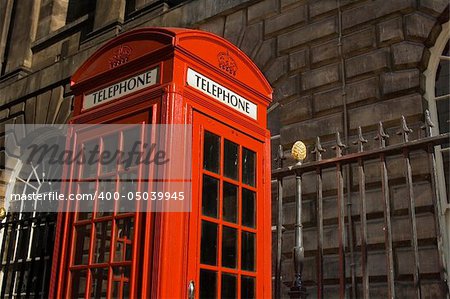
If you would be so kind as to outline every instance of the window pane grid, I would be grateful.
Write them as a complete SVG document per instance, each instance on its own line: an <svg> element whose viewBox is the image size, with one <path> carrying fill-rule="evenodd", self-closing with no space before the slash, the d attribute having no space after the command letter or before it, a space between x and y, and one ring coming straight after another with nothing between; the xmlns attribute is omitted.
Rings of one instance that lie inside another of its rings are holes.
<svg viewBox="0 0 450 299"><path fill-rule="evenodd" d="M246 168L248 185L243 183L243 147L237 144L238 161L234 163L238 165L238 173L236 179L230 177L235 176L228 166L226 170L224 163L225 158L225 143L229 140L225 137L220 135L220 149L218 157L220 165L217 173L209 171L203 162L203 168L201 172L202 178L206 175L219 180L218 213L217 218L206 215L200 210L200 223L207 221L217 225L217 249L216 263L213 265L200 263L199 267L201 276L202 271L212 271L216 273L215 292L215 297L220 297L220 294L227 294L225 289L222 289L223 285L222 277L227 277L231 279L227 283L232 283L233 279L229 277L230 275L236 278L236 297L241 298L241 278L246 277L256 280L256 239L257 233L256 224L254 228L243 226L242 209L242 190L246 189L256 194L256 174L253 178L248 172L251 167ZM242 269L242 234L250 234L254 236L254 252L250 255L254 257L253 262L253 270L250 271ZM224 217L224 190L232 185L237 187L237 212L236 219ZM234 253L236 262L228 262L223 260L225 254L224 250L226 250L226 254L233 258ZM246 148L247 151L255 154L253 162L256 169L256 153ZM200 294L202 294L202 279L200 276ZM225 235L236 240L224 240ZM224 241L229 241L228 247L225 246ZM256 207L253 212L256 221ZM235 242L235 248L231 245ZM234 142L229 142L229 144L234 144ZM235 231L236 237L233 237ZM201 232L201 240L203 236Z"/></svg>
<svg viewBox="0 0 450 299"><path fill-rule="evenodd" d="M113 291L121 296L130 297L129 290L130 275L126 278L123 277L119 279L113 272L118 267L126 267L129 273L133 265L134 239L137 237L136 232L135 213L128 212L124 213L119 211L118 201L111 199L114 212L100 213L99 201L96 200L96 204L90 216L86 219L75 218L73 225L73 230L81 229L83 227L90 228L89 256L86 264L75 265L71 260L69 268L72 276L83 270L85 275L84 289L80 289L80 291L92 297L106 296L110 297ZM119 192L121 185L118 183L123 175L132 175L138 173L141 167L140 165L134 165L126 168L120 165L116 159L114 163L114 168L101 169L100 163L97 163L96 170L96 178L81 179L80 182L94 182L96 191ZM121 134L114 135L118 137L119 148L123 150L123 143L124 136L122 132ZM70 294L75 295L74 282L71 278ZM104 138L100 138L100 154L105 146ZM102 181L108 184L104 190L100 190ZM140 183L137 179L137 189L140 189ZM74 247L78 237L74 237ZM113 187L109 182L113 182ZM84 171L80 168L80 172ZM117 226L119 222L121 226Z"/></svg>

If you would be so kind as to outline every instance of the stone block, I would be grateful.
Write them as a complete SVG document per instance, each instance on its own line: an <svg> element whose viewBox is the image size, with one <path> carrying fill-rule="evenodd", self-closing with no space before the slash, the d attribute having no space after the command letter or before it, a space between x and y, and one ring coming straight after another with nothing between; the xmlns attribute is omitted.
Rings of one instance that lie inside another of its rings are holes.
<svg viewBox="0 0 450 299"><path fill-rule="evenodd" d="M256 65L261 69L263 69L267 64L270 60L276 56L276 41L273 37L273 39L265 40L261 45L259 49L253 57L253 60Z"/></svg>
<svg viewBox="0 0 450 299"><path fill-rule="evenodd" d="M363 127L376 125L380 121L387 121L398 120L402 115L407 116L418 115L423 113L422 104L422 98L420 94L412 94L405 96L375 103L371 105L367 105L349 110L349 121L351 129L355 129L359 126Z"/></svg>
<svg viewBox="0 0 450 299"><path fill-rule="evenodd" d="M347 104L369 99L377 98L379 96L378 87L378 80L375 78L371 78L352 83L347 85L346 91L347 97ZM333 88L333 89L322 92L317 93L313 95L314 101L314 106L315 112L318 112L334 108L343 105L342 92L342 87Z"/></svg>
<svg viewBox="0 0 450 299"><path fill-rule="evenodd" d="M51 97L51 90L50 90L38 95L36 99L36 111L35 122L38 124L45 124L46 122L46 117L48 112L48 108L50 103Z"/></svg>
<svg viewBox="0 0 450 299"><path fill-rule="evenodd" d="M281 1L281 6L282 10L291 5L298 4L299 0L281 0L280 3Z"/></svg>
<svg viewBox="0 0 450 299"><path fill-rule="evenodd" d="M276 81L287 72L288 68L288 56L281 56L274 60L268 69L264 71L264 74L268 81L272 84Z"/></svg>
<svg viewBox="0 0 450 299"><path fill-rule="evenodd" d="M306 5L301 5L294 8L288 10L274 17L265 20L265 34L271 34L275 32L291 26L305 22L307 17L306 14L307 12Z"/></svg>
<svg viewBox="0 0 450 299"><path fill-rule="evenodd" d="M40 2L30 1L25 1L16 6L15 4L14 15L15 20L20 20L15 24L20 24L20 26L11 26L7 38L9 42L8 60L6 62L5 74L6 73L13 71L20 67L31 67L31 59L32 53L30 49L30 46L35 37L39 15Z"/></svg>
<svg viewBox="0 0 450 299"><path fill-rule="evenodd" d="M299 46L313 40L336 34L338 30L336 17L333 16L329 18L312 23L292 31L282 34L278 38L278 51L283 51L295 47Z"/></svg>
<svg viewBox="0 0 450 299"><path fill-rule="evenodd" d="M348 54L355 51L360 51L375 48L376 46L375 30L374 27L370 27L352 34L348 35L343 38L343 50L344 54Z"/></svg>
<svg viewBox="0 0 450 299"><path fill-rule="evenodd" d="M50 26L52 19L52 13L53 1L51 1L45 0L41 2L39 16L39 21L37 26L36 39L42 38L43 37L47 35L50 31Z"/></svg>
<svg viewBox="0 0 450 299"><path fill-rule="evenodd" d="M36 101L36 97L34 97L27 100L25 106L25 123L28 124L34 124L35 122L35 113Z"/></svg>
<svg viewBox="0 0 450 299"><path fill-rule="evenodd" d="M433 205L432 198L432 191L430 183L426 182L416 183L413 185L413 189L415 200L416 207L424 207ZM393 204L393 209L395 210L404 209L408 209L409 203L409 190L406 185L402 185L391 188L391 197ZM422 155L420 158L423 159L427 159Z"/></svg>
<svg viewBox="0 0 450 299"><path fill-rule="evenodd" d="M94 23L94 30L100 29L104 26L112 23L117 21L122 23L124 20L125 6L125 2L120 0L97 0L96 5Z"/></svg>
<svg viewBox="0 0 450 299"><path fill-rule="evenodd" d="M303 96L305 97L296 98L286 103L281 104L280 111L280 121L281 125L286 125L312 118L312 109L311 96Z"/></svg>
<svg viewBox="0 0 450 299"><path fill-rule="evenodd" d="M264 23L261 22L248 26L245 30L240 47L241 50L249 56L251 57L255 49L262 43L263 39L263 24Z"/></svg>
<svg viewBox="0 0 450 299"><path fill-rule="evenodd" d="M316 69L302 73L301 77L302 85L302 90L307 90L321 86L339 81L340 76L339 75L339 64L332 64L334 65L329 65Z"/></svg>
<svg viewBox="0 0 450 299"><path fill-rule="evenodd" d="M337 107L342 105L342 91L341 87L336 87L338 88L332 88L332 89L321 92L315 93L313 94L314 104L314 110L315 112L319 112Z"/></svg>
<svg viewBox="0 0 450 299"><path fill-rule="evenodd" d="M240 10L228 16L227 15L225 22L225 28L224 37L231 42L237 46L241 36L244 29L245 17L245 12L244 10Z"/></svg>
<svg viewBox="0 0 450 299"><path fill-rule="evenodd" d="M311 223L313 220L315 212L315 206L314 202L310 201L305 202L304 200L302 203L302 222L303 224L307 223ZM295 223L296 211L295 206L295 202L288 202L283 206L284 216L284 224L290 225L294 225Z"/></svg>
<svg viewBox="0 0 450 299"><path fill-rule="evenodd" d="M281 101L286 98L288 98L294 95L298 92L299 80L299 75L295 75L285 78L283 78L279 81L278 81L274 87L274 98L279 101Z"/></svg>
<svg viewBox="0 0 450 299"><path fill-rule="evenodd" d="M378 24L378 39L380 43L391 43L400 41L404 39L402 24L402 19L401 17L397 17L392 19L382 22Z"/></svg>
<svg viewBox="0 0 450 299"><path fill-rule="evenodd" d="M275 108L271 109L270 110L267 115L267 126L270 131L272 137L273 136L279 134L279 130L281 126L280 123L280 107L278 104Z"/></svg>
<svg viewBox="0 0 450 299"><path fill-rule="evenodd" d="M332 40L316 46L312 46L311 49L311 63L313 64L318 63L329 60L332 60L338 57L339 53L338 48L338 42L337 38Z"/></svg>
<svg viewBox="0 0 450 299"><path fill-rule="evenodd" d="M420 88L420 73L418 69L410 69L412 70L407 70L395 72L383 73L381 76L381 83L383 94L388 94L401 91L408 90L412 88Z"/></svg>
<svg viewBox="0 0 450 299"><path fill-rule="evenodd" d="M405 16L405 20L406 34L407 38L422 41L426 40L430 34L433 27L436 21L434 18L428 16L421 13L416 12Z"/></svg>
<svg viewBox="0 0 450 299"><path fill-rule="evenodd" d="M289 54L289 68L291 71L294 70L301 70L306 68L308 63L308 49L303 49Z"/></svg>
<svg viewBox="0 0 450 299"><path fill-rule="evenodd" d="M342 16L342 20L343 28L345 29L353 27L378 18L395 12L407 12L413 10L415 7L415 0L399 0L393 1L377 0L374 1L364 2L364 5L360 5L349 9L344 11Z"/></svg>
<svg viewBox="0 0 450 299"><path fill-rule="evenodd" d="M449 4L447 0L419 0L419 9L420 9L433 14L434 16L438 16L442 14L444 10Z"/></svg>
<svg viewBox="0 0 450 299"><path fill-rule="evenodd" d="M248 15L248 22L253 22L260 19L271 16L276 14L278 10L278 1L276 0L265 0L257 3L249 7L248 8L247 17Z"/></svg>
<svg viewBox="0 0 450 299"><path fill-rule="evenodd" d="M199 28L201 30L207 31L215 34L221 36L223 36L224 32L224 28L225 18L223 17L216 17L218 18L213 18L213 19L207 22L200 25Z"/></svg>
<svg viewBox="0 0 450 299"><path fill-rule="evenodd" d="M311 1L309 4L309 14L310 18L314 18L315 17L329 12L333 10L337 9L337 1L335 0L328 0L324 1Z"/></svg>
<svg viewBox="0 0 450 299"><path fill-rule="evenodd" d="M396 67L401 66L418 66L419 62L421 61L424 48L424 44L417 44L409 42L403 42L392 45L392 50L393 62Z"/></svg>
<svg viewBox="0 0 450 299"><path fill-rule="evenodd" d="M48 108L48 112L46 122L48 124L53 124L55 120L58 107L59 106L63 96L63 92L64 90L63 86L61 86L53 89L52 88L50 102Z"/></svg>
<svg viewBox="0 0 450 299"><path fill-rule="evenodd" d="M419 257L420 273L435 273L439 266L439 260L438 255L437 248L433 247L426 248L419 248ZM402 248L397 250L396 259L397 264L399 265L398 270L398 274L403 275L407 274L412 275L414 268L414 263L410 263L414 260L414 251L410 248Z"/></svg>
<svg viewBox="0 0 450 299"><path fill-rule="evenodd" d="M379 97L379 83L377 77L373 77L364 80L351 83L347 85L347 103L353 103L365 100L371 99L375 99Z"/></svg>
<svg viewBox="0 0 450 299"><path fill-rule="evenodd" d="M365 54L350 58L346 60L346 77L352 77L366 73L377 71L381 70L388 67L389 63L388 62L388 53L386 49L380 49Z"/></svg>
<svg viewBox="0 0 450 299"><path fill-rule="evenodd" d="M9 109L7 108L3 108L5 109L0 110L0 120L6 119L7 118L9 114Z"/></svg>
<svg viewBox="0 0 450 299"><path fill-rule="evenodd" d="M25 103L23 102L21 103L16 104L10 108L10 115L15 115L15 114L23 112L25 108Z"/></svg>
<svg viewBox="0 0 450 299"><path fill-rule="evenodd" d="M61 43L55 43L39 51L34 53L33 58L33 60L32 64L34 69L41 69L45 67L55 63L57 60L58 55L61 53Z"/></svg>
<svg viewBox="0 0 450 299"><path fill-rule="evenodd" d="M57 124L65 124L67 121L71 113L72 104L72 100L71 97L67 97L62 100L62 101L57 112L57 115L54 123Z"/></svg>
<svg viewBox="0 0 450 299"><path fill-rule="evenodd" d="M285 145L289 145L298 140L303 140L304 142L310 140L310 141L319 136L335 134L336 131L342 131L342 115L343 114L339 113L334 114L301 122L286 126L282 127L280 131L281 140L281 144Z"/></svg>

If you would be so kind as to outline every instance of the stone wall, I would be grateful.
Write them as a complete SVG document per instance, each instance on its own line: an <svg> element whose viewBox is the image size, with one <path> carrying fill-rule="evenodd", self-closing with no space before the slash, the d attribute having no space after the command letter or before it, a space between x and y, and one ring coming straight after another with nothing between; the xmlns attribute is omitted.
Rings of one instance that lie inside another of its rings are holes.
<svg viewBox="0 0 450 299"><path fill-rule="evenodd" d="M197 28L215 33L234 43L255 61L274 88L274 100L268 117L275 150L280 143L286 150L297 140L303 140L310 149L316 136L321 136L325 146L330 146L337 130L348 135L343 138L348 141L354 140L358 126L371 137L379 121L383 121L392 137L390 142L395 143L400 139L394 134L402 114L407 118L417 137L420 133L418 128L426 103L423 98L423 72L427 65L430 48L441 30L440 26L448 17L448 0L323 0L319 1L289 0L216 0L191 0L174 7L174 1L136 1L130 18L126 15L127 7L124 0L97 0L94 13L84 15L69 24L64 24L69 5L67 0L7 0L0 3L0 123L65 123L71 112L70 76L101 44L124 31L143 26L164 26ZM4 193L11 169L3 166L0 193ZM284 250L285 263L290 264L290 239L291 232L287 232ZM291 280L291 270L287 264L284 270L284 280L287 286ZM292 202L286 204L285 223L294 221L289 212ZM0 159L4 162L3 144L0 144ZM334 151L326 151L324 158L332 156Z"/></svg>

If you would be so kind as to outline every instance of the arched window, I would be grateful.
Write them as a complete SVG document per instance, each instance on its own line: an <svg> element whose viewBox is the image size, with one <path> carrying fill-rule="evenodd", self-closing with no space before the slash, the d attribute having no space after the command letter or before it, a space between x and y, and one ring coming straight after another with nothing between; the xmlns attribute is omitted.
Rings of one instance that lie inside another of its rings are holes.
<svg viewBox="0 0 450 299"><path fill-rule="evenodd" d="M430 50L430 58L428 68L424 73L426 78L425 94L424 96L428 102L429 109L433 120L435 124L433 131L434 135L449 132L449 124L450 88L450 21L442 25L442 30L434 46ZM436 147L436 158L438 169L439 186L441 198L445 200L450 193L449 175L450 153L450 149L449 142L443 145Z"/></svg>

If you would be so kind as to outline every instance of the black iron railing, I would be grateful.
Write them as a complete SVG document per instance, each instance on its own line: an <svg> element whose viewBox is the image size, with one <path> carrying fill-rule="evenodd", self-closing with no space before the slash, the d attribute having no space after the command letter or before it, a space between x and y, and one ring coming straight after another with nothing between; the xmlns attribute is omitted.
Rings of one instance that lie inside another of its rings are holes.
<svg viewBox="0 0 450 299"><path fill-rule="evenodd" d="M8 213L6 217L0 224L0 240L1 244L0 257L1 266L0 271L0 298L48 298L49 283L51 268L56 218L56 213Z"/></svg>
<svg viewBox="0 0 450 299"><path fill-rule="evenodd" d="M305 298L309 295L313 298L335 298L375 297L395 298L404 296L422 298L424 293L422 280L426 280L427 287L432 284L439 286L439 296L448 297L446 267L442 236L443 229L441 203L448 201L440 197L435 154L435 147L449 142L449 133L432 137L432 124L427 110L423 127L425 137L410 141L411 130L402 116L399 134L403 141L394 145L386 145L389 137L380 121L375 139L377 144L369 150L365 150L366 141L360 127L356 139L353 143L358 148L356 152L348 153L338 132L334 144L335 157L323 159L324 148L318 137L312 152L315 156L314 161L283 167L284 151L280 145L277 161L279 167L272 172L272 179L276 181L277 195L276 239L275 298L281 298L283 286L289 286L291 298ZM283 185L288 178L295 178L295 205L294 242L290 245L283 244L286 231L283 221ZM424 207L416 205L415 185L424 181L430 186L429 201ZM418 219L426 214L434 218L434 234L429 236L418 235ZM392 198L393 185L400 185L405 189L406 207L399 209ZM425 176L416 177L411 166L412 159L425 159L428 166ZM378 212L368 211L368 190L378 190L377 203L380 207ZM420 261L427 252L435 252L437 262L422 269L426 263ZM285 269L286 254L281 251L286 246L293 248L291 257L293 268ZM378 218L383 230L368 232L368 222ZM403 178L391 178L389 170L394 167L403 169ZM394 226L393 221L400 217L409 221L407 227ZM301 218L306 201L310 203L307 207L316 206L304 212L310 214L307 222ZM330 182L330 175L324 180L324 172L334 172L334 182ZM283 274L293 269L293 278L287 281ZM308 232L312 244L305 244L305 225ZM383 273L374 269L376 264L385 264ZM370 182L366 182L368 163L371 167ZM331 229L332 234L324 235L324 224ZM304 191L306 175L310 179L308 189ZM408 253L408 265L404 265L404 251ZM380 235L377 241L368 242L369 238L373 239L376 234ZM334 243L325 238L337 237ZM324 182L329 188L324 192ZM374 180L374 164L377 174ZM327 197L327 209L323 207ZM311 193L311 184L315 190ZM330 213L330 201L333 206ZM310 178L315 175L315 182Z"/></svg>

